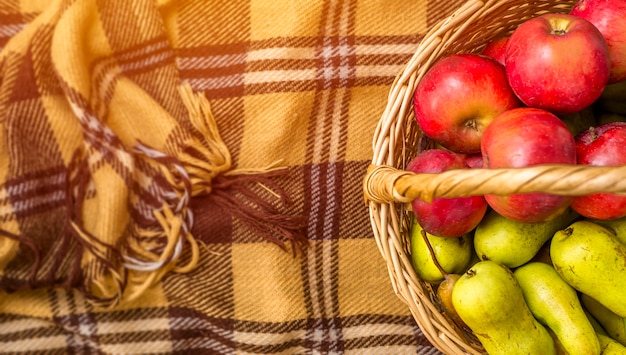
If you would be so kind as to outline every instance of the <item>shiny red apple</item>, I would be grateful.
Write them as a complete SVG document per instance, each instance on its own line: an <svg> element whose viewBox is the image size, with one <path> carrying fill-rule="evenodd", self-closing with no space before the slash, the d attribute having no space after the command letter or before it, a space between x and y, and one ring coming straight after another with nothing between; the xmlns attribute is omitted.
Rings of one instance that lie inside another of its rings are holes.
<svg viewBox="0 0 626 355"><path fill-rule="evenodd" d="M529 19L518 26L508 40L505 57L507 77L512 88L524 104L531 107L541 108L556 113L573 113L588 107L600 96L608 81L610 70L610 64L608 48L606 41L598 29L589 21L573 15L556 13L548 13L543 15Z"/></svg>
<svg viewBox="0 0 626 355"><path fill-rule="evenodd" d="M417 122L426 135L446 148L459 153L476 153L480 151L480 141L484 130L497 115L521 104L508 84L504 67L492 58L476 54L456 54L444 58L434 63L417 85L414 95L414 109Z"/></svg>
<svg viewBox="0 0 626 355"><path fill-rule="evenodd" d="M580 0L572 9L570 14L586 19L593 24L602 34L607 42L611 65L611 70L609 80L609 84L620 82L626 80L626 0Z"/></svg>
<svg viewBox="0 0 626 355"><path fill-rule="evenodd" d="M626 165L626 122L615 122L606 124L596 127L592 127L575 137L577 154L577 160L578 164L600 166L615 166ZM572 201L572 208L581 215L590 218L603 220L607 220L619 218L626 216L626 196L619 196L614 194L604 193L596 193L594 194L578 197L574 197Z"/></svg>
<svg viewBox="0 0 626 355"><path fill-rule="evenodd" d="M413 213L421 227L430 234L441 237L459 237L473 230L483 218L487 208L487 204L483 196L472 196L459 198L436 198L429 202L417 199L412 202ZM439 173L443 171L454 169L470 169L464 160L464 156L447 150L439 149L431 149L422 152L412 159L407 166L406 170L418 173Z"/></svg>
<svg viewBox="0 0 626 355"><path fill-rule="evenodd" d="M503 65L505 65L506 45L508 41L508 36L503 37L498 37L488 43L482 51L482 54L493 58Z"/></svg>
<svg viewBox="0 0 626 355"><path fill-rule="evenodd" d="M542 109L524 107L510 110L498 116L485 131L482 142L483 163L485 168L520 168L543 164L576 164L576 149L574 139L567 126L555 115ZM508 196L486 195L485 197L490 206L498 213L513 220L529 223L547 221L552 219L564 212L571 202L570 197L541 193L529 193L527 194L513 194Z"/></svg>

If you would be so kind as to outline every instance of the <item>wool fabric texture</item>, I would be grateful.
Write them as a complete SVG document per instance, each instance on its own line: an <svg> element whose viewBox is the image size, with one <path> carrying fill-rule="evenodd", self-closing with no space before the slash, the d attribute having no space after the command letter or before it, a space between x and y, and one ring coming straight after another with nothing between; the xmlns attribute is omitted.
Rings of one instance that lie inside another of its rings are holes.
<svg viewBox="0 0 626 355"><path fill-rule="evenodd" d="M455 10L462 1L340 0L194 0L116 1L94 0L0 0L0 353L194 353L227 354L271 353L292 354L405 353L436 354L403 304L396 298L372 233L360 183L372 156L372 134L386 102L389 87L429 27Z"/></svg>

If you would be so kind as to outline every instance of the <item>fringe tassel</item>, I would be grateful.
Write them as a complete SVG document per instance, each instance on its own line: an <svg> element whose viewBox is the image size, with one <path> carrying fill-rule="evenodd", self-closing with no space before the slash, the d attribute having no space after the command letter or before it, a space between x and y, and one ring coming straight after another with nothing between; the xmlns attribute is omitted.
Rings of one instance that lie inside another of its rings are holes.
<svg viewBox="0 0 626 355"><path fill-rule="evenodd" d="M233 169L231 155L219 133L216 121L211 111L210 104L203 94L195 94L188 83L184 83L179 88L180 95L189 112L191 122L204 137L208 149L199 144L189 145L178 158L187 167L194 182L201 181L192 185L192 196L202 193L210 193L225 210L253 229L266 239L287 250L285 240L291 242L294 255L306 247L307 241L303 234L303 229L306 224L306 217L288 215L283 213L263 196L254 190L254 185L258 185L275 197L285 206L292 204L286 192L273 180L288 173L288 169L277 167L275 163L265 168L253 169ZM204 159L196 158L199 153Z"/></svg>
<svg viewBox="0 0 626 355"><path fill-rule="evenodd" d="M229 213L268 240L287 251L286 241L290 242L294 256L306 247L307 241L302 232L306 222L304 217L284 214L254 187L260 187L283 205L291 204L287 194L274 180L288 172L288 168L278 168L274 165L259 169L233 169L231 155L220 135L208 101L204 95L194 93L189 84L185 83L179 87L181 97L189 113L190 121L204 138L202 142L190 138L177 157L169 156L141 144L135 146L135 152L143 155L163 166L163 175L173 189L161 209L153 212L159 228L138 230L136 240L130 242L124 255L125 266L129 269L142 273L141 281L129 284L125 300L136 299L148 288L158 281L169 271L182 273L192 271L199 264L199 245L191 233L193 222L193 213L188 208L189 200L194 196L208 194ZM176 264L185 245L190 246L191 256L185 265Z"/></svg>
<svg viewBox="0 0 626 355"><path fill-rule="evenodd" d="M88 159L82 150L77 150L74 154L69 172L66 196L67 205L66 209L67 213L66 238L71 238L78 246L78 252L73 266L69 271L66 287L77 287L94 306L106 307L119 303L126 285L126 273L121 266L121 254L117 247L103 242L83 228L82 210L90 180L88 164ZM88 251L90 261L83 265L84 251Z"/></svg>
<svg viewBox="0 0 626 355"><path fill-rule="evenodd" d="M35 257L28 274L28 285L32 288L46 286L77 288L93 305L104 308L135 299L164 277L167 272L186 273L199 265L200 245L191 233L195 217L189 207L192 196L207 195L225 211L267 240L287 251L289 242L294 256L303 251L307 244L303 231L307 218L281 213L281 208L292 204L286 192L275 180L288 173L288 169L277 167L277 163L261 169L233 169L231 155L219 132L208 101L204 95L194 93L187 82L179 87L182 100L188 111L191 122L205 140L199 141L196 136L189 138L177 156L171 156L140 143L133 148L136 159L145 159L151 168L157 169L161 176L144 176L147 171L137 171L140 181L130 181L131 184L155 186L163 200L161 207L153 211L153 222L148 226L131 223L128 229L114 245L107 244L84 228L82 214L89 184L92 178L89 169L89 152L80 150L75 153L68 170L66 194L66 225L61 247L66 253L53 256L53 265L41 276L40 271L44 260L40 246L31 238L0 230L0 235L17 241L31 249ZM62 280L53 279L61 264L68 268ZM184 250L191 250L185 260L180 260Z"/></svg>

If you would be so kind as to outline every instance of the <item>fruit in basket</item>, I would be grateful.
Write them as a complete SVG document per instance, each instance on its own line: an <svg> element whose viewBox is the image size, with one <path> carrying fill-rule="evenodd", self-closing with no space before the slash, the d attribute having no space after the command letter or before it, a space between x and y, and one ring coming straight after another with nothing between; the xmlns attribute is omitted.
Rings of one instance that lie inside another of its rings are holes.
<svg viewBox="0 0 626 355"><path fill-rule="evenodd" d="M580 0L572 9L570 14L586 19L590 22L601 32L607 43L611 65L611 70L609 80L610 84L626 80L626 20L626 1L622 0Z"/></svg>
<svg viewBox="0 0 626 355"><path fill-rule="evenodd" d="M589 221L600 225L608 229L615 234L614 235L622 244L626 245L626 217L610 220L606 220L586 219Z"/></svg>
<svg viewBox="0 0 626 355"><path fill-rule="evenodd" d="M606 335L605 334L597 333L598 339L601 345L602 353L604 355L626 355L626 346L623 345Z"/></svg>
<svg viewBox="0 0 626 355"><path fill-rule="evenodd" d="M601 354L606 355L611 355L609 354L618 355L626 355L626 347L625 347L617 341L609 336L602 326L600 324L586 309L581 298L581 303L583 303L583 307L586 315L593 327L595 331L602 350Z"/></svg>
<svg viewBox="0 0 626 355"><path fill-rule="evenodd" d="M607 85L598 99L594 102L593 107L601 113L610 113L622 115L626 115L626 80L618 83Z"/></svg>
<svg viewBox="0 0 626 355"><path fill-rule="evenodd" d="M580 302L593 318L597 320L602 327L611 338L626 346L626 318L618 316L591 297L585 294L580 294Z"/></svg>
<svg viewBox="0 0 626 355"><path fill-rule="evenodd" d="M626 122L614 122L595 127L591 127L575 137L577 153L577 163L581 165L606 166L617 166L626 165ZM595 219L606 220L620 218L626 216L626 196L622 196L608 193L594 193L589 195L573 197L571 206L579 213L583 216Z"/></svg>
<svg viewBox="0 0 626 355"><path fill-rule="evenodd" d="M429 202L418 199L412 201L413 212L418 222L427 233L440 237L459 237L473 230L483 217L487 208L487 204L483 196L472 196L459 198L436 198ZM438 173L452 169L470 169L464 161L464 155L441 149L431 149L422 152L413 158L405 169L417 173Z"/></svg>
<svg viewBox="0 0 626 355"><path fill-rule="evenodd" d="M413 217L410 232L410 246L412 263L417 275L424 281L431 283L438 283L444 280L444 274L449 273L451 274L464 272L469 263L473 251L471 234L467 234L457 238L449 238L439 237L426 233L428 245L422 234L423 229Z"/></svg>
<svg viewBox="0 0 626 355"><path fill-rule="evenodd" d="M539 250L535 255L529 262L540 262L545 263L552 266L552 262L550 258L549 249L550 245L550 241L548 240Z"/></svg>
<svg viewBox="0 0 626 355"><path fill-rule="evenodd" d="M593 111L592 105L578 112L567 114L556 114L567 126L572 134L575 136L590 128L598 125L598 122L596 118L596 115Z"/></svg>
<svg viewBox="0 0 626 355"><path fill-rule="evenodd" d="M477 153L480 149L480 141L484 130L497 115L521 104L509 86L503 66L492 58L476 54L455 54L436 61L419 82L414 93L414 108L416 120L426 136L455 152L464 153Z"/></svg>
<svg viewBox="0 0 626 355"><path fill-rule="evenodd" d="M577 221L565 229L557 232L552 239L550 247L550 255L555 269L565 281L580 292L586 294L599 302L604 306L621 317L626 317L626 297L624 297L624 285L626 285L626 246L621 243L609 229L588 221Z"/></svg>
<svg viewBox="0 0 626 355"><path fill-rule="evenodd" d="M453 305L458 314L465 323L473 332L490 355L503 354L556 354L555 344L546 328L534 318L525 301L519 285L510 269L493 261L480 261L463 274L455 284L452 294Z"/></svg>
<svg viewBox="0 0 626 355"><path fill-rule="evenodd" d="M487 213L474 232L474 248L477 255L484 260L493 260L511 268L517 267L530 261L547 241L558 231L570 225L579 215L568 207L565 212L550 221L533 223L524 223L507 218L492 210Z"/></svg>
<svg viewBox="0 0 626 355"><path fill-rule="evenodd" d="M626 115L613 113L604 111L605 112L599 112L597 115L597 124L600 125L608 123L617 122L626 122Z"/></svg>
<svg viewBox="0 0 626 355"><path fill-rule="evenodd" d="M541 108L556 113L571 113L579 111L591 105L601 94L608 81L610 70L610 60L606 41L596 27L588 21L573 15L554 13L548 13L543 15L529 19L518 26L509 38L506 51L506 72L510 85L524 104L531 107Z"/></svg>
<svg viewBox="0 0 626 355"><path fill-rule="evenodd" d="M444 280L438 285L436 290L437 296L445 314L447 314L456 324L460 326L467 327L454 308L454 306L452 303L452 294L455 285L458 280L461 276L460 274L446 274Z"/></svg>
<svg viewBox="0 0 626 355"><path fill-rule="evenodd" d="M481 153L475 153L473 154L469 154L465 156L465 161L467 165L471 168L482 168L483 164L483 160L482 155Z"/></svg>
<svg viewBox="0 0 626 355"><path fill-rule="evenodd" d="M576 164L576 154L574 138L565 124L556 115L541 109L524 107L509 110L498 116L485 131L482 140L482 152L485 168L519 168L542 164ZM570 203L572 197L560 196L543 193L530 193L526 194L513 194L508 196L486 195L485 198L490 206L497 212L506 217L520 222L531 223L548 221L563 213ZM519 184L523 182L512 181L511 184Z"/></svg>
<svg viewBox="0 0 626 355"><path fill-rule="evenodd" d="M506 46L508 39L508 35L503 37L499 37L489 42L482 51L481 53L494 59L503 65L505 65L505 60Z"/></svg>
<svg viewBox="0 0 626 355"><path fill-rule="evenodd" d="M584 311L576 291L559 276L552 266L538 262L532 262L519 267L514 271L514 275L519 284L527 304L531 312L538 321L553 331L565 350L570 354L600 354L601 350L595 331Z"/></svg>

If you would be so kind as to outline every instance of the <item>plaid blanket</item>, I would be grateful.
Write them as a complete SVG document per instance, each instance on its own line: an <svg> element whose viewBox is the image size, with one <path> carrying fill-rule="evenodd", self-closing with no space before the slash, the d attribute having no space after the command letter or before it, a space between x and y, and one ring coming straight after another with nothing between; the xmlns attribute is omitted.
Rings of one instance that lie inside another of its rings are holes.
<svg viewBox="0 0 626 355"><path fill-rule="evenodd" d="M184 0L134 1L74 0L33 1L0 0L0 308L0 353L223 353L345 354L350 353L434 353L405 306L396 298L371 232L360 184L371 157L371 136L386 102L389 86L429 27L456 9L462 1L342 0Z"/></svg>

